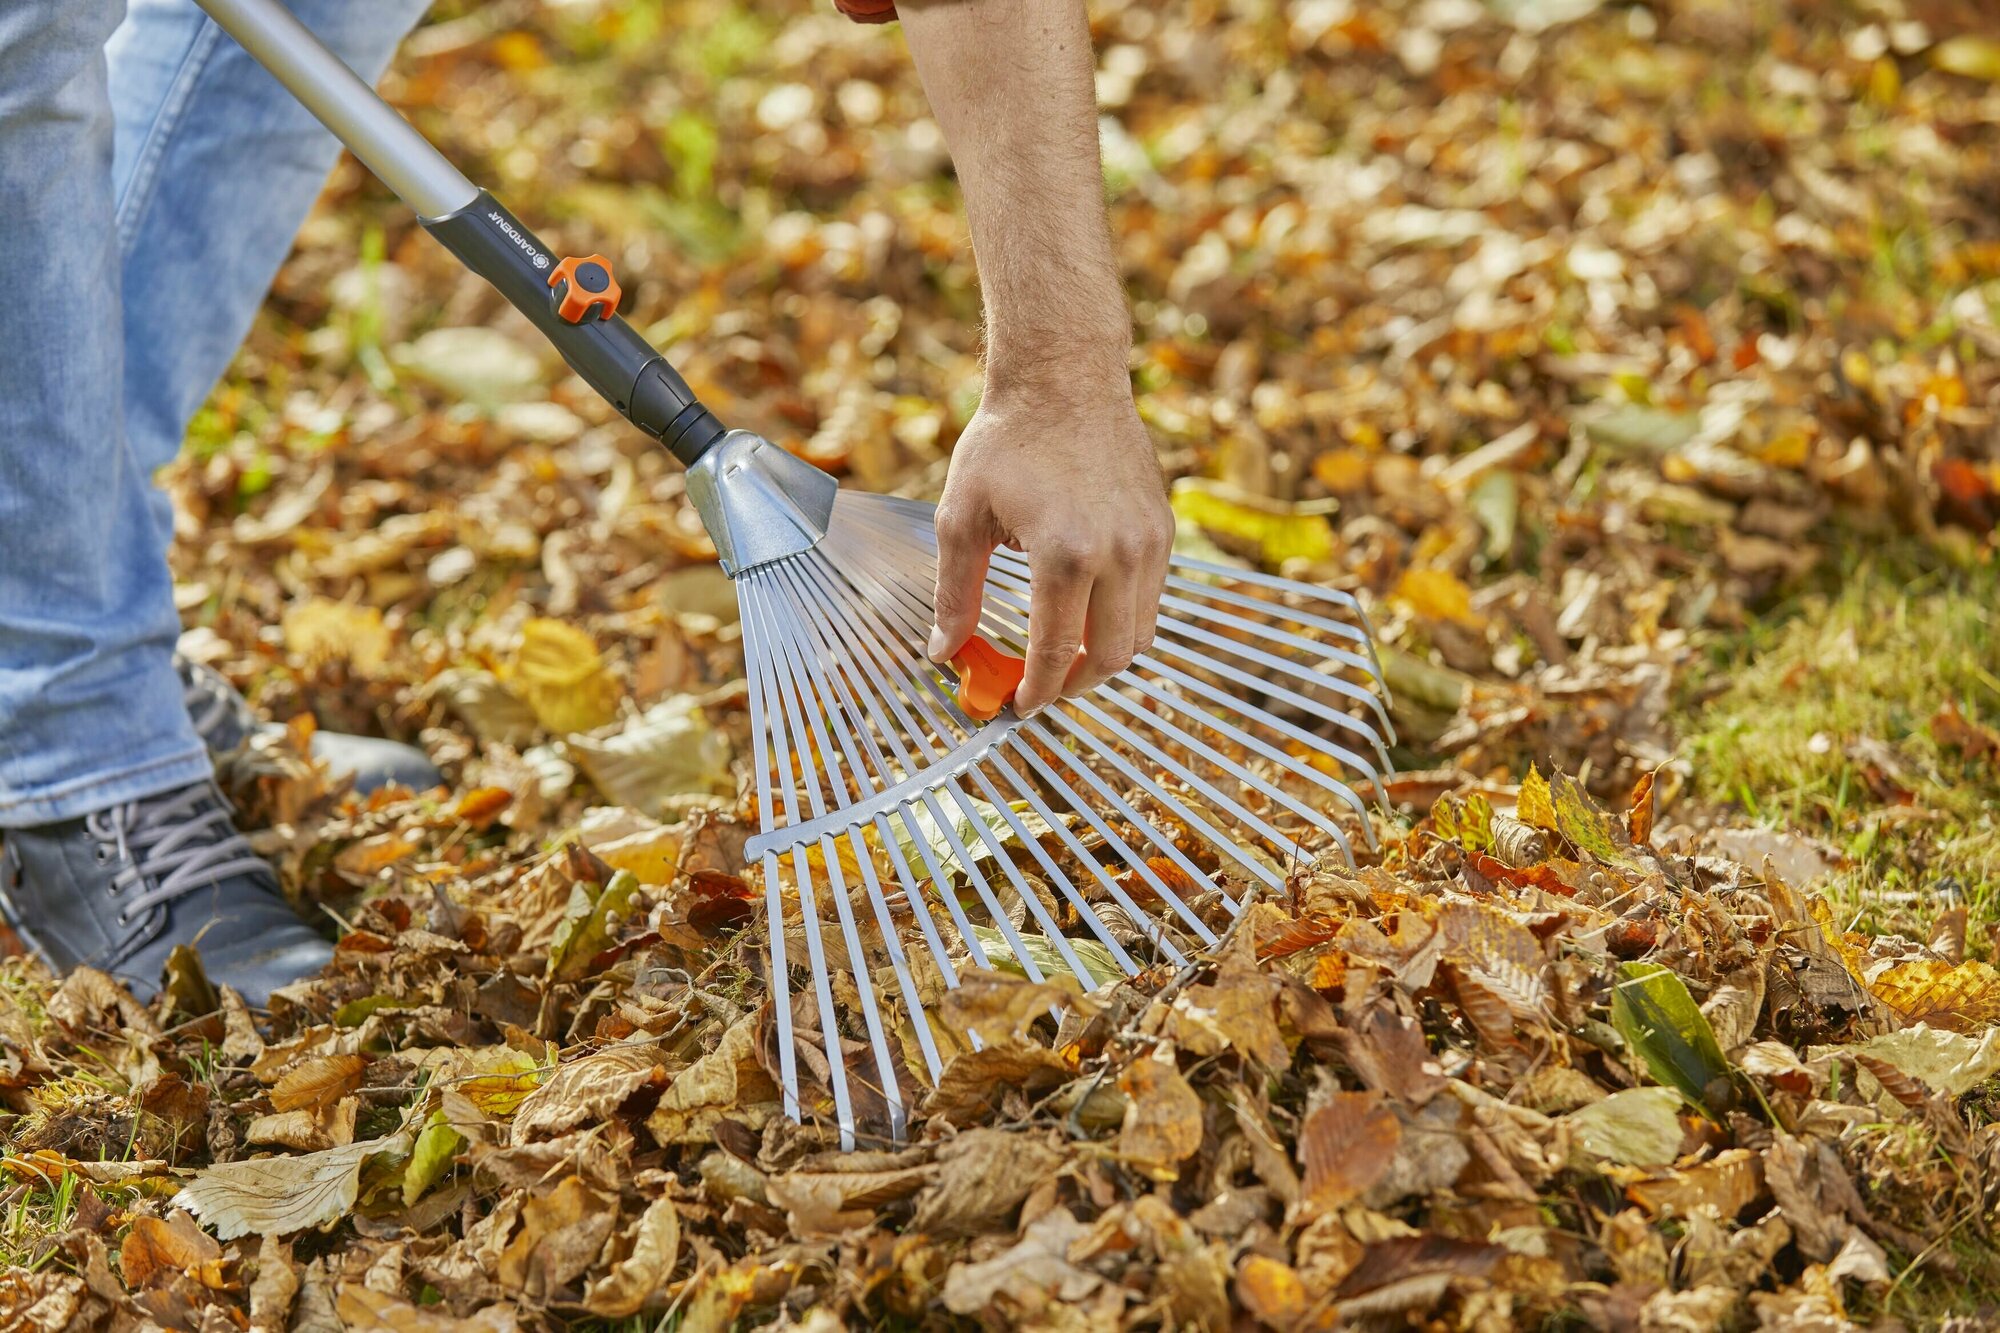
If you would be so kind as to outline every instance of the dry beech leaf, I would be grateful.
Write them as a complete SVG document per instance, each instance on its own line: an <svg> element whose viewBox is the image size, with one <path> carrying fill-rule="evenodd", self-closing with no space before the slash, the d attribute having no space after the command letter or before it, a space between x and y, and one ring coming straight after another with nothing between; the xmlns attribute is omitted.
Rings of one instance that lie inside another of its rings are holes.
<svg viewBox="0 0 2000 1333"><path fill-rule="evenodd" d="M1300 1130L1298 1149L1306 1197L1323 1210L1331 1210L1359 1198L1386 1173L1394 1161L1402 1136L1402 1125L1376 1092L1335 1092L1326 1103L1308 1114Z"/></svg>
<svg viewBox="0 0 2000 1333"><path fill-rule="evenodd" d="M1955 964L1929 959L1919 959L1893 966L1876 977L1868 989L1907 1023L1923 1022L1955 1031L1977 1033L2000 1021L2000 969L1979 959Z"/></svg>
<svg viewBox="0 0 2000 1333"><path fill-rule="evenodd" d="M1154 1055L1133 1062L1120 1076L1119 1087L1129 1100L1116 1148L1118 1156L1154 1180L1169 1181L1178 1178L1177 1166L1200 1147L1203 1133L1203 1107L1199 1097L1178 1071L1171 1047L1161 1047Z"/></svg>
<svg viewBox="0 0 2000 1333"><path fill-rule="evenodd" d="M751 1016L738 1020L723 1035L717 1047L674 1076L647 1121L647 1128L660 1143L703 1143L712 1140L714 1125L726 1117L752 1128L760 1128L776 1110L777 1087L755 1058L756 1018Z"/></svg>
<svg viewBox="0 0 2000 1333"><path fill-rule="evenodd" d="M211 1289L224 1288L222 1247L199 1228L187 1213L176 1208L165 1219L143 1216L136 1218L119 1251L120 1270L126 1284L135 1290L159 1286L184 1273Z"/></svg>
<svg viewBox="0 0 2000 1333"><path fill-rule="evenodd" d="M396 1296L371 1289L358 1282L342 1282L334 1305L339 1319L350 1333L522 1333L520 1317L512 1305L488 1304L463 1320L440 1309L410 1304ZM294 1330L302 1326L295 1322Z"/></svg>
<svg viewBox="0 0 2000 1333"><path fill-rule="evenodd" d="M996 1230L1033 1189L1055 1175L1066 1162L1066 1154L1046 1140L996 1129L978 1128L959 1135L939 1149L936 1178L919 1197L911 1226L917 1231L945 1236L970 1236Z"/></svg>
<svg viewBox="0 0 2000 1333"><path fill-rule="evenodd" d="M300 1156L262 1158L219 1164L205 1169L186 1184L172 1202L204 1219L223 1241L247 1234L284 1235L318 1226L344 1215L355 1203L362 1163L374 1154L406 1152L411 1138L406 1132Z"/></svg>
<svg viewBox="0 0 2000 1333"><path fill-rule="evenodd" d="M673 1201L664 1199L652 1201L619 1241L623 1257L613 1263L605 1274L591 1283L585 1294L584 1307L591 1313L605 1319L625 1319L653 1304L665 1303L657 1299L672 1275L680 1245L680 1218Z"/></svg>
<svg viewBox="0 0 2000 1333"><path fill-rule="evenodd" d="M343 664L359 676L370 677L379 672L387 662L392 640L379 609L314 597L287 609L281 623L286 652L309 668L331 663Z"/></svg>
<svg viewBox="0 0 2000 1333"><path fill-rule="evenodd" d="M538 1088L523 1100L515 1112L512 1128L513 1141L518 1145L537 1135L553 1135L587 1122L602 1121L639 1088L664 1079L664 1071L658 1064L650 1047L626 1046L595 1053L557 1067Z"/></svg>
<svg viewBox="0 0 2000 1333"><path fill-rule="evenodd" d="M589 633L560 621L540 617L525 624L506 683L528 704L543 727L559 735L593 730L610 722L615 715L620 690Z"/></svg>
<svg viewBox="0 0 2000 1333"><path fill-rule="evenodd" d="M363 1074L370 1062L367 1056L353 1053L311 1057L298 1062L285 1072L271 1088L269 1095L273 1108L280 1112L303 1110L315 1111L331 1105L359 1088Z"/></svg>
<svg viewBox="0 0 2000 1333"><path fill-rule="evenodd" d="M1517 816L1523 823L1551 832L1559 831L1552 791L1546 779L1540 774L1537 766L1531 765L1527 775L1523 778L1517 800Z"/></svg>

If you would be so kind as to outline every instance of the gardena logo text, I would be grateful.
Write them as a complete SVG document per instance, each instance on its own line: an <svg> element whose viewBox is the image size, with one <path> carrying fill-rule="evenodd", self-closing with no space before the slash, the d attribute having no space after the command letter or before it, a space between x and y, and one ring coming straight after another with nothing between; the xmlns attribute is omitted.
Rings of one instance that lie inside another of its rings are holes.
<svg viewBox="0 0 2000 1333"><path fill-rule="evenodd" d="M503 218L499 211L490 211L488 217L494 224L530 257L535 267L541 269L548 267L550 261L547 256L537 251L531 242L518 230Z"/></svg>

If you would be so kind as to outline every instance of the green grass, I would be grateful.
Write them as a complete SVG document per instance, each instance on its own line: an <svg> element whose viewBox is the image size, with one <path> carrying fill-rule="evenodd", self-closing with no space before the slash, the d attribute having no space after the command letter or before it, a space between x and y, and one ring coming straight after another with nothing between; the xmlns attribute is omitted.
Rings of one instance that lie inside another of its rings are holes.
<svg viewBox="0 0 2000 1333"><path fill-rule="evenodd" d="M1910 550L1888 549L1856 557L1820 587L1801 594L1740 635L1715 644L1690 685L1698 704L1686 738L1696 797L1737 807L1756 822L1812 833L1842 850L1851 863L1834 878L1831 895L1866 918L1920 926L1956 892L1977 922L2000 918L2000 767L1938 745L1928 724L1948 698L1975 723L2000 726L2000 565L1991 557L1971 567L1952 567ZM1892 746L1913 801L1898 806L1870 789L1866 765L1851 757L1853 744L1866 738Z"/></svg>

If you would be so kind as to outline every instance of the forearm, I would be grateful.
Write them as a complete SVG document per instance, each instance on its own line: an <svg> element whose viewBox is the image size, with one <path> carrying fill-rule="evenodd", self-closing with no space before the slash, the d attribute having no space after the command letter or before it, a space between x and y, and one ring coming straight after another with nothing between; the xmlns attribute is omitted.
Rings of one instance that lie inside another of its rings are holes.
<svg viewBox="0 0 2000 1333"><path fill-rule="evenodd" d="M989 392L1059 385L1078 394L1101 388L1127 393L1130 322L1106 220L1097 132L1093 57L1083 0L903 0L898 9L918 72L953 156L969 216L985 306Z"/></svg>

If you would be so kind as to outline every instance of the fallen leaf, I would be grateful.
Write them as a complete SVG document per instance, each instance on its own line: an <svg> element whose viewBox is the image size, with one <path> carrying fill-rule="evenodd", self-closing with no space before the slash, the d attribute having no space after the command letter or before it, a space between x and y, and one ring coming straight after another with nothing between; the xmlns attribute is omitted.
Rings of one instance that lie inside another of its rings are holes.
<svg viewBox="0 0 2000 1333"><path fill-rule="evenodd" d="M561 621L538 617L524 624L506 684L528 704L543 727L558 734L589 731L609 723L615 715L620 690L589 634Z"/></svg>
<svg viewBox="0 0 2000 1333"><path fill-rule="evenodd" d="M411 1140L406 1132L300 1156L250 1159L210 1166L190 1180L173 1199L174 1205L202 1217L223 1241L247 1234L283 1235L319 1226L344 1215L355 1203L362 1164L371 1156L406 1152Z"/></svg>
<svg viewBox="0 0 2000 1333"><path fill-rule="evenodd" d="M1682 1103L1680 1093L1669 1087L1647 1087L1622 1090L1575 1110L1557 1122L1565 1128L1573 1151L1586 1157L1634 1167L1661 1166L1677 1158L1684 1135L1679 1116Z"/></svg>
<svg viewBox="0 0 2000 1333"><path fill-rule="evenodd" d="M387 663L392 639L379 609L312 597L287 609L281 623L286 652L309 668L331 663L342 663L362 677L374 676Z"/></svg>
<svg viewBox="0 0 2000 1333"><path fill-rule="evenodd" d="M1693 1106L1714 1118L1710 1103L1714 1088L1727 1083L1731 1072L1708 1023L1679 975L1659 964L1638 961L1621 964L1612 996L1612 1022L1635 1055L1640 1057L1657 1082L1676 1090Z"/></svg>
<svg viewBox="0 0 2000 1333"><path fill-rule="evenodd" d="M1335 1209L1363 1195L1389 1170L1402 1137L1402 1125L1376 1092L1335 1092L1326 1103L1309 1113L1300 1129L1298 1150L1306 1196L1324 1210Z"/></svg>
<svg viewBox="0 0 2000 1333"><path fill-rule="evenodd" d="M272 1086L269 1096L274 1109L281 1112L297 1110L318 1110L337 1102L359 1088L363 1074L370 1062L367 1056L352 1053L310 1057L295 1064Z"/></svg>
<svg viewBox="0 0 2000 1333"><path fill-rule="evenodd" d="M1129 1098L1116 1149L1118 1156L1154 1180L1165 1181L1177 1179L1177 1165L1200 1148L1203 1131L1203 1108L1199 1097L1178 1071L1171 1046L1162 1046L1151 1056L1133 1061L1119 1077L1119 1089Z"/></svg>
<svg viewBox="0 0 2000 1333"><path fill-rule="evenodd" d="M621 1256L604 1275L590 1283L582 1304L591 1313L605 1319L626 1319L652 1304L661 1303L659 1298L674 1269L680 1244L680 1222L678 1210L670 1199L654 1200L617 1241Z"/></svg>

